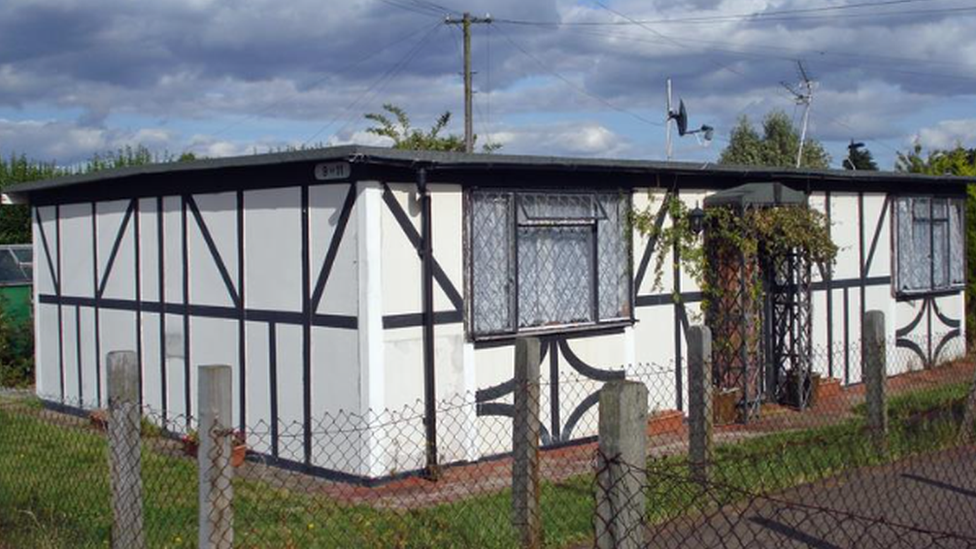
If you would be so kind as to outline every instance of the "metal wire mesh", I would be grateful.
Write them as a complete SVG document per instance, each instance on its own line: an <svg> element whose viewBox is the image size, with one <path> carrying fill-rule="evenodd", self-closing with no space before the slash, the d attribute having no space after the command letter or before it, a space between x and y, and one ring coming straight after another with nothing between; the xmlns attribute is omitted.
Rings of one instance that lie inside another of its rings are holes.
<svg viewBox="0 0 976 549"><path fill-rule="evenodd" d="M537 523L546 547L604 546L599 526L636 512L639 518L614 543L637 540L637 546L700 547L820 546L825 547L952 547L976 545L976 448L965 438L967 401L975 370L967 359L929 365L912 349L929 343L900 337L887 343L889 428L883 453L865 430L865 390L859 374L849 383L821 375L805 410L779 402L763 402L748 424L736 422L737 414L723 415L718 390L714 394L714 450L703 477L689 464L687 410L675 410L675 387L687 387L687 364L644 364L594 372L541 376L535 391L518 384L489 415L474 395L457 395L436 405L441 469L425 469L426 444L423 403L383 412L322 414L311 427L313 445L306 463L305 425L287 422L254 422L243 431L219 427L201 430L196 418L167 416L144 406L139 409L143 536L149 547L195 546L200 534L200 448L208 464L230 464L208 482L211 508L229 516L229 528L212 530L215 545L258 547L520 547L528 527ZM0 393L0 537L7 546L100 547L119 534L112 508L108 417L103 413L83 413L70 402L45 403L25 393ZM599 452L599 394L606 383L626 377L649 388L646 461L629 464ZM528 492L514 488L513 423L518 408L515 395L531 395L540 418L537 484L528 483ZM813 350L812 362L815 373L846 358L859 373L861 349L857 347ZM640 506L607 508L599 503L623 481L637 482ZM960 341L943 345L941 356L958 356ZM601 472L612 467L616 472L610 483L600 482ZM525 494L539 494L534 507Z"/></svg>
<svg viewBox="0 0 976 549"><path fill-rule="evenodd" d="M627 225L628 197L618 193L568 193L480 190L471 194L470 238L473 284L473 329L479 335L515 331L515 327L532 327L629 318L630 274L626 267L630 261Z"/></svg>

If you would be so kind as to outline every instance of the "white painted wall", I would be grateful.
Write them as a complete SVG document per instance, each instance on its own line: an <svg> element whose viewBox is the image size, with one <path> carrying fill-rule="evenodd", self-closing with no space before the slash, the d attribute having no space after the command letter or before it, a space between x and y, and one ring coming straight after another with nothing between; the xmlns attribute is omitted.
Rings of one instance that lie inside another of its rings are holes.
<svg viewBox="0 0 976 549"><path fill-rule="evenodd" d="M384 321L421 312L421 259L386 204L381 182L359 182L354 189L356 200L316 315L357 318L358 328L311 327L312 465L378 477L424 466L423 387L423 331L420 326L384 327ZM246 414L256 432L269 433L272 416L272 361L275 365L280 458L303 460L303 326L287 320L302 311L301 187L296 186L243 192L245 307L260 312L278 311L286 314L271 330L268 321L249 319L245 326ZM241 372L237 319L193 317L186 335L182 313L142 312L142 334L137 333L136 312L104 308L98 312L101 352L134 348L141 337L145 405L166 409L170 417L186 413L184 389L189 381L191 409L196 409L196 365L212 363L231 364L236 381ZM476 415L475 392L510 381L513 374L513 346L478 346L466 340L462 322L435 326L436 395L440 404L438 444L442 463L506 452L511 439L509 418ZM674 409L687 400L686 364L675 362L675 306L666 302L635 308L636 325L620 333L566 340L565 347L587 365L603 370L623 370L648 382L653 410ZM44 223L35 225L35 293L49 295L57 293L40 243L39 228L43 226L55 264L61 263L65 296L94 297L93 264L104 273L130 201L97 203L98 258L92 258L91 204L61 206L59 228L54 207L37 208ZM62 306L60 331L57 305L41 304L37 308L38 394L58 398L63 383L65 400L83 398L83 406L98 406L91 396L104 392L104 373L95 371L95 312L89 307ZM154 197L139 200L139 211L121 238L104 296L116 300L134 300L136 267L135 228L139 227L140 294L145 303L160 300L158 211ZM858 278L861 237L869 250L885 200L881 194L863 196L864 231L859 234L857 193L832 193L829 198L835 241L841 248L833 278L837 282ZM464 294L463 196L459 185L431 185L435 259L458 291ZM342 183L309 187L309 274L313 289L334 238L350 186ZM889 285L867 287L865 307L888 313L890 338L921 312L924 316L910 336L921 337L937 310L962 325L963 298L959 295L895 303ZM230 309L233 304L195 217L186 211L190 303ZM861 378L855 344L859 341L860 288L848 287L846 321L843 289L833 290L834 376L856 384ZM193 195L234 286L238 284L237 193ZM180 196L162 199L165 302L183 305L183 210ZM601 384L577 373L561 349L553 372L548 356L542 366L544 381L560 377L559 428ZM868 277L891 276L890 213L882 226ZM420 212L413 183L391 183L392 196L419 234ZM827 353L827 292L814 292L814 343L821 353ZM675 289L668 256L660 286L654 287L654 257L637 292L639 296L668 295ZM362 436L335 435L336 427L396 416L404 421ZM664 194L660 189L638 189L634 195L635 208L659 208ZM595 407L580 416L572 437L595 435ZM435 282L435 310L448 313L454 306ZM707 193L684 189L679 196L690 207L702 202ZM551 431L550 393L544 384L542 408L544 426ZM634 271L643 256L646 237L633 235ZM943 347L941 360L960 355L961 338ZM184 378L184 336L190 337L190 380ZM825 212L827 195L815 192L810 205ZM251 444L256 451L273 452L267 435ZM685 304L691 323L700 321L698 303ZM680 283L685 293L699 289L685 272ZM891 362L891 374L916 367L906 362ZM242 395L234 382L235 414ZM493 402L510 405L511 393ZM165 320L165 336L160 340L160 322ZM164 371L168 386L164 394L161 385ZM826 374L825 360L814 363ZM843 347L845 332L853 350ZM277 352L270 356L272 335ZM685 356L683 332L678 341Z"/></svg>
<svg viewBox="0 0 976 549"><path fill-rule="evenodd" d="M56 272L60 254L58 243L58 229L56 208L52 206L34 208L33 229L34 254L37 268L34 274L35 310L35 348L36 376L35 391L43 398L60 398L62 382L60 360L61 344L58 328L59 318L57 305L40 303L37 296L41 294L56 294Z"/></svg>
<svg viewBox="0 0 976 549"><path fill-rule="evenodd" d="M57 291L41 242L40 227L45 230L55 270L61 266L63 296L89 301L59 307L55 304L39 304L36 316L38 376L37 391L41 396L88 408L100 406L96 379L101 378L101 394L105 392L104 363L97 371L94 298L96 265L99 282L105 277L103 304L98 313L100 355L116 350L142 350L144 404L160 417L164 406L170 419L181 425L196 408L196 368L202 364L227 364L233 368L235 417L241 410L239 331L233 300L198 220L189 207L184 213L181 196L163 197L162 234L156 196L138 200L138 211L125 220L133 202L124 200L97 203L94 220L90 203L38 208L43 224L35 224L36 294L55 299ZM302 239L300 187L244 192L246 305L264 319L268 311L284 312L287 317L275 326L279 418L282 423L281 457L303 459L301 430L285 424L302 421L304 414L302 393L303 359L301 318ZM358 333L356 328L315 326L311 330L311 416L321 424L326 414L361 414ZM359 313L357 215L353 209L317 314L356 318ZM191 195L234 288L239 292L237 192ZM270 430L270 367L268 322L246 322L247 422L263 428L265 438ZM314 285L330 246L350 186L346 184L314 186L309 191L309 266ZM190 306L207 309L190 315L188 334L184 330L184 222L186 226L186 257ZM337 467L341 452L313 448L313 465ZM135 309L137 272L144 311L139 318ZM189 340L190 379L186 379L184 339ZM164 281L159 279L160 235L163 240ZM161 292L172 309L167 315L159 312ZM165 319L165 333L160 337L160 325Z"/></svg>

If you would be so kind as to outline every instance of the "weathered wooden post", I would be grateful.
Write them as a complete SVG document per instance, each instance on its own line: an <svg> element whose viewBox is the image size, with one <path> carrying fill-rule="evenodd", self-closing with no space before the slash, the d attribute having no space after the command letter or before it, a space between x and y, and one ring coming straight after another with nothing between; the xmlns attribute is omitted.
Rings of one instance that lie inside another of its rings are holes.
<svg viewBox="0 0 976 549"><path fill-rule="evenodd" d="M867 311L864 319L862 340L863 350L863 375L865 384L866 396L867 428L874 445L879 452L886 452L887 448L888 420L886 401L886 344L885 319L883 311Z"/></svg>
<svg viewBox="0 0 976 549"><path fill-rule="evenodd" d="M712 393L711 332L707 326L691 326L687 334L688 346L689 406L689 460L693 478L704 484L708 480L708 468L713 456L713 427L714 423Z"/></svg>
<svg viewBox="0 0 976 549"><path fill-rule="evenodd" d="M513 526L519 534L521 546L528 549L539 549L542 544L542 529L540 499L539 441L541 426L539 414L540 402L540 388L539 384L541 355L539 338L517 338L515 352L512 491L513 511Z"/></svg>
<svg viewBox="0 0 976 549"><path fill-rule="evenodd" d="M232 374L230 366L222 365L199 366L198 377L199 442L198 451L199 512L199 531L198 544L200 548L230 549L233 545L232 483L233 469L231 465L232 437L230 430L233 424L232 411Z"/></svg>
<svg viewBox="0 0 976 549"><path fill-rule="evenodd" d="M140 437L141 415L139 400L139 366L136 353L131 351L116 351L108 353L106 361L107 373L109 418L108 424L109 466L113 517L111 546L118 549L140 548L145 547Z"/></svg>
<svg viewBox="0 0 976 549"><path fill-rule="evenodd" d="M644 547L645 485L648 401L648 389L642 382L619 380L605 384L599 396L599 449L597 462L595 536L596 546L600 549L635 549Z"/></svg>

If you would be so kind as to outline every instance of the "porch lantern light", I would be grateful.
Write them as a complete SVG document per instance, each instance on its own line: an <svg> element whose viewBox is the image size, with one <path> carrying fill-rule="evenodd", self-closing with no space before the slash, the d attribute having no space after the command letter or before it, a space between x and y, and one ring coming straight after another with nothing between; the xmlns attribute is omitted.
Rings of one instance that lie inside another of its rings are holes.
<svg viewBox="0 0 976 549"><path fill-rule="evenodd" d="M704 225L705 213L696 203L696 207L688 213L690 228L694 235L697 236L701 234Z"/></svg>

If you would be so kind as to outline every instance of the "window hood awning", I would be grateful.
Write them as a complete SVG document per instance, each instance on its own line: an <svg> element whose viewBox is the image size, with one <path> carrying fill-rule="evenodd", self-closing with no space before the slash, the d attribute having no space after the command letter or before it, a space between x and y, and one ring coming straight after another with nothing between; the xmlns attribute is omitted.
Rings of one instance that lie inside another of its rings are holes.
<svg viewBox="0 0 976 549"><path fill-rule="evenodd" d="M760 207L804 205L808 202L803 192L795 190L778 182L765 182L763 183L750 183L717 192L705 198L704 207L723 206L748 207Z"/></svg>

